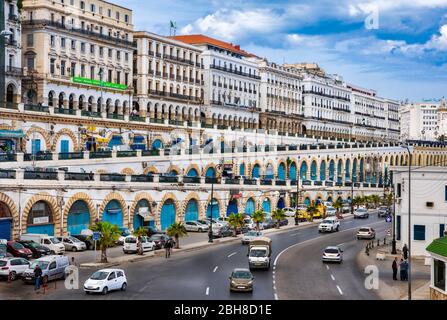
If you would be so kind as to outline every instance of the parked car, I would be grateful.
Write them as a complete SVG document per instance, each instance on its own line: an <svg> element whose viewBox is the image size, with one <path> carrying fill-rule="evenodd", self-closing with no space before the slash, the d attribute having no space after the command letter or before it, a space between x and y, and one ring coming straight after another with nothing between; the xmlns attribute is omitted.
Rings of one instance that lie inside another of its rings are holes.
<svg viewBox="0 0 447 320"><path fill-rule="evenodd" d="M330 247L326 247L323 252L322 259L323 262L337 262L341 263L343 260L343 251L340 247L336 246L328 246Z"/></svg>
<svg viewBox="0 0 447 320"><path fill-rule="evenodd" d="M26 283L35 283L34 272L36 265L39 265L42 271L42 278L44 283L53 280L64 279L66 275L66 269L69 264L69 260L67 256L52 255L50 256L46 256L35 260L30 264L29 268L25 270L22 276L22 280Z"/></svg>
<svg viewBox="0 0 447 320"><path fill-rule="evenodd" d="M97 271L85 281L84 286L84 290L86 294L93 293L101 293L105 295L110 291L116 290L120 290L125 291L127 287L127 279L124 270L120 269L103 269Z"/></svg>
<svg viewBox="0 0 447 320"><path fill-rule="evenodd" d="M337 211L334 207L330 206L326 208L326 216L330 217L331 216L336 216Z"/></svg>
<svg viewBox="0 0 447 320"><path fill-rule="evenodd" d="M213 218L214 219L206 218L206 224L209 225L211 224L211 220L212 220L213 228L216 226L221 227L224 225L218 220ZM201 220L198 220L198 222L202 223Z"/></svg>
<svg viewBox="0 0 447 320"><path fill-rule="evenodd" d="M287 207L283 209L285 214L286 214L286 216L290 217L294 217L296 210L296 208Z"/></svg>
<svg viewBox="0 0 447 320"><path fill-rule="evenodd" d="M8 251L15 257L19 257L27 259L31 259L33 256L33 254L31 250L26 248L21 244L18 242L12 241L8 241L7 244L7 251Z"/></svg>
<svg viewBox="0 0 447 320"><path fill-rule="evenodd" d="M385 217L389 215L390 213L390 208L386 206L380 206L378 209L378 216L381 217Z"/></svg>
<svg viewBox="0 0 447 320"><path fill-rule="evenodd" d="M342 213L347 214L345 213L350 213L351 211L351 206L348 204L344 204L346 205L343 205L342 209Z"/></svg>
<svg viewBox="0 0 447 320"><path fill-rule="evenodd" d="M121 234L116 243L119 245L123 245L124 243L125 238L130 235L131 235L131 233L129 229L127 228L120 228L121 232Z"/></svg>
<svg viewBox="0 0 447 320"><path fill-rule="evenodd" d="M34 258L36 259L41 257L44 256L51 255L51 250L33 241L17 241L21 244L26 248L32 251L33 257Z"/></svg>
<svg viewBox="0 0 447 320"><path fill-rule="evenodd" d="M223 226L227 226L228 224L227 218L223 217L220 217L217 219L218 223L222 224Z"/></svg>
<svg viewBox="0 0 447 320"><path fill-rule="evenodd" d="M20 240L24 240L33 241L42 245L48 248L52 253L53 254L61 254L65 252L65 246L58 240L54 237L53 236L49 236L46 234L23 234L20 236Z"/></svg>
<svg viewBox="0 0 447 320"><path fill-rule="evenodd" d="M135 253L138 251L137 248L137 237L130 235L125 238L123 248L123 252L127 254L128 253ZM142 244L143 252L156 250L155 249L155 242L149 240L149 237L145 236L141 236L141 240Z"/></svg>
<svg viewBox="0 0 447 320"><path fill-rule="evenodd" d="M213 237L217 238L233 236L234 232L232 228L228 226L224 226L221 228L213 229Z"/></svg>
<svg viewBox="0 0 447 320"><path fill-rule="evenodd" d="M289 221L286 217L285 219L281 219L279 222L279 225L282 226L288 225Z"/></svg>
<svg viewBox="0 0 447 320"><path fill-rule="evenodd" d="M244 218L244 225L247 229L252 230L256 228L256 224L253 222L252 218L248 215L247 214Z"/></svg>
<svg viewBox="0 0 447 320"><path fill-rule="evenodd" d="M0 258L9 257L13 257L13 255L7 251L7 240L1 239L0 242Z"/></svg>
<svg viewBox="0 0 447 320"><path fill-rule="evenodd" d="M261 229L265 230L266 229L270 229L275 227L275 222L272 218L268 217L268 219L267 217L263 223L261 223Z"/></svg>
<svg viewBox="0 0 447 320"><path fill-rule="evenodd" d="M230 284L230 291L246 291L251 292L253 291L253 287L254 277L250 271L250 270L247 269L238 268L234 269L230 277L229 276Z"/></svg>
<svg viewBox="0 0 447 320"><path fill-rule="evenodd" d="M8 278L12 281L16 280L18 276L22 276L22 275L27 268L29 268L30 262L27 260L23 258L13 257L6 257L0 259L0 277Z"/></svg>
<svg viewBox="0 0 447 320"><path fill-rule="evenodd" d="M359 229L357 233L357 239L375 239L376 233L374 229L370 227L363 227Z"/></svg>
<svg viewBox="0 0 447 320"><path fill-rule="evenodd" d="M55 237L62 243L64 244L65 250L69 250L74 252L79 251L83 251L87 249L86 244L78 239L74 237L70 236L64 236L60 237Z"/></svg>
<svg viewBox="0 0 447 320"><path fill-rule="evenodd" d="M147 226L143 228L147 229L147 236L150 237L155 234L161 234L162 232L162 231L153 226Z"/></svg>
<svg viewBox="0 0 447 320"><path fill-rule="evenodd" d="M189 231L201 232L205 232L208 231L209 227L207 224L203 224L197 221L186 221L184 225L186 230Z"/></svg>
<svg viewBox="0 0 447 320"><path fill-rule="evenodd" d="M368 218L369 216L368 210L364 208L358 208L360 209L356 209L354 213L354 219L360 218L364 219L362 218Z"/></svg>
<svg viewBox="0 0 447 320"><path fill-rule="evenodd" d="M155 244L155 249L159 249L163 248L167 240L172 239L175 246L175 240L165 234L155 234L149 238L149 241L153 241Z"/></svg>
<svg viewBox="0 0 447 320"><path fill-rule="evenodd" d="M328 217L321 222L318 227L318 231L319 233L324 232L330 232L339 231L340 223L340 221L335 217Z"/></svg>
<svg viewBox="0 0 447 320"><path fill-rule="evenodd" d="M264 234L260 231L250 231L246 233L245 233L242 238L241 240L242 244L247 244L252 240L257 237L259 237L263 235Z"/></svg>
<svg viewBox="0 0 447 320"><path fill-rule="evenodd" d="M71 236L85 243L87 251L88 250L94 250L94 242L91 237L92 236L87 235L83 234L85 235L80 234L82 235L75 235Z"/></svg>

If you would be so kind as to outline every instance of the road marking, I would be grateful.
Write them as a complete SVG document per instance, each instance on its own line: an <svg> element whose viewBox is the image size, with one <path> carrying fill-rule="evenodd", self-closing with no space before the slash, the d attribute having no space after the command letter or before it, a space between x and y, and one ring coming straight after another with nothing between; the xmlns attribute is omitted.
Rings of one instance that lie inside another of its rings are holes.
<svg viewBox="0 0 447 320"><path fill-rule="evenodd" d="M294 236L299 234L301 234L297 232L297 233L290 234L290 236Z"/></svg>
<svg viewBox="0 0 447 320"><path fill-rule="evenodd" d="M338 284L337 286L336 286L341 296L342 294L343 296L343 293L340 287L339 286Z"/></svg>
<svg viewBox="0 0 447 320"><path fill-rule="evenodd" d="M334 278L333 274L330 275L332 280L335 281L335 276Z"/></svg>
<svg viewBox="0 0 447 320"><path fill-rule="evenodd" d="M228 254L228 258L229 258L235 255L236 254L238 253L236 252L231 253L229 256Z"/></svg>
<svg viewBox="0 0 447 320"><path fill-rule="evenodd" d="M274 286L276 283L274 279L273 282Z"/></svg>
<svg viewBox="0 0 447 320"><path fill-rule="evenodd" d="M273 286L274 291L276 291L276 286Z"/></svg>
<svg viewBox="0 0 447 320"><path fill-rule="evenodd" d="M278 295L276 293L274 294L275 300L278 300Z"/></svg>
<svg viewBox="0 0 447 320"><path fill-rule="evenodd" d="M206 295L209 295L209 287L207 287L206 290Z"/></svg>
<svg viewBox="0 0 447 320"><path fill-rule="evenodd" d="M214 274L217 270L219 268L217 267L219 266L216 266L213 271Z"/></svg>
<svg viewBox="0 0 447 320"><path fill-rule="evenodd" d="M342 244L338 244L337 246L341 246L345 244L346 243L340 243Z"/></svg>
<svg viewBox="0 0 447 320"><path fill-rule="evenodd" d="M326 263L326 267L328 271L330 269L328 265Z"/></svg>

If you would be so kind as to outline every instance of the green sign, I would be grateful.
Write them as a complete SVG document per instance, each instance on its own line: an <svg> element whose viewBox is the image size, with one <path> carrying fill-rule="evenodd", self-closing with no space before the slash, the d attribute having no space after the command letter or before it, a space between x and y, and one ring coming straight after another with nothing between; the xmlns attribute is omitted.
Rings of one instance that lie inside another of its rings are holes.
<svg viewBox="0 0 447 320"><path fill-rule="evenodd" d="M101 86L101 81L99 80L91 79L80 77L72 77L72 82L84 84L88 85ZM127 85L119 84L107 82L102 81L102 87L123 90L129 89Z"/></svg>

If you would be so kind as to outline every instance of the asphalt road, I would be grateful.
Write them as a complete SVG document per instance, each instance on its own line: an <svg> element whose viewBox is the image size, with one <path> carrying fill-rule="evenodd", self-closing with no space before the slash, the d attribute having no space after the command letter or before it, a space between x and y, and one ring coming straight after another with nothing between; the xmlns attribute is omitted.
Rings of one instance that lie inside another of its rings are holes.
<svg viewBox="0 0 447 320"><path fill-rule="evenodd" d="M127 292L112 292L106 296L98 295L86 295L82 289L82 284L97 269L80 269L80 290L65 290L62 281L58 281L54 289L54 283L50 283L46 294L35 294L32 286L26 286L19 280L11 284L0 283L0 297L15 299L113 299L186 300L201 300L212 299L225 300L248 299L271 300L275 298L275 293L278 292L279 299L319 298L341 298L331 287L331 295L319 295L323 290L311 284L313 280L328 287L327 275L308 268L314 267L312 261L320 260L322 247L352 240L355 231L342 231L381 221L371 215L367 220L346 219L342 221L340 231L336 234L319 234L316 226L290 230L269 235L272 239L273 261L282 250L298 243L303 243L304 252L297 252L293 249L288 250L281 255L277 262L276 270L277 292L274 288L272 267L269 271L252 271L255 277L253 293L230 293L228 276L235 267L248 267L247 246L237 242L216 245L212 247L190 252L174 252L170 259L158 258L123 264L119 267L126 271L128 282ZM347 245L345 249L345 261L334 276L352 279L351 286L362 286L363 280L356 276L358 283L355 283L353 275L359 270L350 262L360 249L360 245ZM307 289L293 290L288 287L301 287L303 281ZM322 269L321 261L316 268ZM288 276L293 280L288 285ZM305 273L296 271L306 269ZM387 224L382 221L378 226ZM293 296L297 292L301 295Z"/></svg>

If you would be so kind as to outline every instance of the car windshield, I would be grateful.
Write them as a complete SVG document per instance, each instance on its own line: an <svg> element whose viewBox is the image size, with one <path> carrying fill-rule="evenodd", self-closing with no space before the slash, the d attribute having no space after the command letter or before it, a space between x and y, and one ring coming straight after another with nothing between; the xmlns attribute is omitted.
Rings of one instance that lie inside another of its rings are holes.
<svg viewBox="0 0 447 320"><path fill-rule="evenodd" d="M257 236L257 233L253 231L249 231L251 232L248 232L244 235L249 236Z"/></svg>
<svg viewBox="0 0 447 320"><path fill-rule="evenodd" d="M73 242L77 243L81 242L81 241L73 237L69 237L69 239Z"/></svg>
<svg viewBox="0 0 447 320"><path fill-rule="evenodd" d="M24 249L24 246L22 244L15 242L10 245L15 249L17 250Z"/></svg>
<svg viewBox="0 0 447 320"><path fill-rule="evenodd" d="M138 240L134 237L128 237L125 239L125 243L136 243L137 241Z"/></svg>
<svg viewBox="0 0 447 320"><path fill-rule="evenodd" d="M50 241L54 244L59 244L60 242L58 239L54 238L50 238Z"/></svg>
<svg viewBox="0 0 447 320"><path fill-rule="evenodd" d="M264 257L266 255L266 251L265 250L257 249L253 249L255 250L251 250L249 256L252 257Z"/></svg>
<svg viewBox="0 0 447 320"><path fill-rule="evenodd" d="M363 232L368 232L371 231L367 228L362 228L358 231Z"/></svg>
<svg viewBox="0 0 447 320"><path fill-rule="evenodd" d="M325 224L332 224L335 222L332 220L323 220L322 223Z"/></svg>
<svg viewBox="0 0 447 320"><path fill-rule="evenodd" d="M362 213L362 212L366 212L368 210L361 208L357 210L357 212Z"/></svg>
<svg viewBox="0 0 447 320"><path fill-rule="evenodd" d="M235 271L232 273L232 277L238 279L250 279L252 278L252 274L248 271L241 270L239 271Z"/></svg>
<svg viewBox="0 0 447 320"><path fill-rule="evenodd" d="M7 249L6 245L2 244L0 244L0 254L6 254Z"/></svg>
<svg viewBox="0 0 447 320"><path fill-rule="evenodd" d="M23 246L35 248L39 248L41 247L38 243L34 242L27 242L23 244L25 245Z"/></svg>
<svg viewBox="0 0 447 320"><path fill-rule="evenodd" d="M50 264L49 263L48 261L34 261L30 266L31 269L33 269L37 266L35 265L39 265L42 270L44 270L48 268L46 267Z"/></svg>
<svg viewBox="0 0 447 320"><path fill-rule="evenodd" d="M338 249L334 248L328 248L323 252L327 253L331 253L333 254L335 253L339 253Z"/></svg>
<svg viewBox="0 0 447 320"><path fill-rule="evenodd" d="M102 280L106 279L109 273L107 272L102 271L98 271L94 273L90 278L90 279L95 280Z"/></svg>
<svg viewBox="0 0 447 320"><path fill-rule="evenodd" d="M162 236L161 234L157 234L153 235L150 239L150 241L159 240L163 237Z"/></svg>

